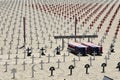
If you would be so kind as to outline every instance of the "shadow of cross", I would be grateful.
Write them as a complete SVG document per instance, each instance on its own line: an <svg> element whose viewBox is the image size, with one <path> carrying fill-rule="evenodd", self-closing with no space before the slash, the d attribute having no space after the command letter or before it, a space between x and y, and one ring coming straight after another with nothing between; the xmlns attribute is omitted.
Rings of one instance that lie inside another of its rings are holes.
<svg viewBox="0 0 120 80"><path fill-rule="evenodd" d="M84 66L86 69L86 74L90 74L88 72L88 68L90 68L90 66L91 65L87 64Z"/></svg>
<svg viewBox="0 0 120 80"><path fill-rule="evenodd" d="M74 67L75 66L71 65L67 68L70 69L70 75L72 75L72 69L74 69Z"/></svg>
<svg viewBox="0 0 120 80"><path fill-rule="evenodd" d="M49 68L49 69L51 72L51 76L53 76L53 72L55 69L56 68L52 66L52 67Z"/></svg>
<svg viewBox="0 0 120 80"><path fill-rule="evenodd" d="M15 68L14 67L11 71L11 72L13 75L12 79L15 79L15 73L17 72Z"/></svg>
<svg viewBox="0 0 120 80"><path fill-rule="evenodd" d="M118 68L120 72L120 63L119 61L116 68Z"/></svg>
<svg viewBox="0 0 120 80"><path fill-rule="evenodd" d="M102 73L105 73L105 67L108 65L106 63L102 63L101 67L103 67L103 69Z"/></svg>

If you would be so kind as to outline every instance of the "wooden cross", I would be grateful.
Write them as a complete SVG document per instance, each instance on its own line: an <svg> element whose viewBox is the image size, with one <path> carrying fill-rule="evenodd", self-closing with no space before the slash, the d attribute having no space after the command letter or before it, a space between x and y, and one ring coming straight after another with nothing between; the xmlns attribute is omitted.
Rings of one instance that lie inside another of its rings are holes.
<svg viewBox="0 0 120 80"><path fill-rule="evenodd" d="M30 36L31 44L32 46L32 41L35 40L31 37Z"/></svg>
<svg viewBox="0 0 120 80"><path fill-rule="evenodd" d="M59 58L57 62L58 63L58 67L59 69L60 65L61 62Z"/></svg>
<svg viewBox="0 0 120 80"><path fill-rule="evenodd" d="M17 66L17 62L19 61L16 61L20 58L16 55L15 59L16 59L15 63Z"/></svg>
<svg viewBox="0 0 120 80"><path fill-rule="evenodd" d="M24 60L26 57L26 50L24 50L23 54L24 52Z"/></svg>
<svg viewBox="0 0 120 80"><path fill-rule="evenodd" d="M1 55L3 55L3 50L4 50L2 46L0 50L1 50Z"/></svg>
<svg viewBox="0 0 120 80"><path fill-rule="evenodd" d="M53 37L55 33L55 32L54 30L53 33Z"/></svg>
<svg viewBox="0 0 120 80"><path fill-rule="evenodd" d="M78 59L80 62L81 53L79 53L78 55Z"/></svg>
<svg viewBox="0 0 120 80"><path fill-rule="evenodd" d="M59 29L60 28L57 28L57 34Z"/></svg>
<svg viewBox="0 0 120 80"><path fill-rule="evenodd" d="M18 49L19 49L17 45L16 50L16 54L18 54Z"/></svg>
<svg viewBox="0 0 120 80"><path fill-rule="evenodd" d="M48 57L48 63L50 63L50 57L51 57L49 53L47 57Z"/></svg>
<svg viewBox="0 0 120 80"><path fill-rule="evenodd" d="M43 35L44 31L41 32L43 38Z"/></svg>
<svg viewBox="0 0 120 80"><path fill-rule="evenodd" d="M41 65L41 70L43 70L43 65L44 63L42 59L40 63Z"/></svg>
<svg viewBox="0 0 120 80"><path fill-rule="evenodd" d="M17 38L18 42L18 46L19 45L20 37Z"/></svg>
<svg viewBox="0 0 120 80"><path fill-rule="evenodd" d="M15 68L14 67L11 71L12 74L13 72L13 78L11 79L15 79L15 73L17 72Z"/></svg>
<svg viewBox="0 0 120 80"><path fill-rule="evenodd" d="M56 40L55 38L56 42L55 42L57 45L57 38Z"/></svg>
<svg viewBox="0 0 120 80"><path fill-rule="evenodd" d="M50 41L51 45L50 48L52 48L52 45L53 41L51 39L51 43Z"/></svg>
<svg viewBox="0 0 120 80"><path fill-rule="evenodd" d="M106 65L107 63L107 59L108 59L106 55L105 58L104 57L105 60Z"/></svg>
<svg viewBox="0 0 120 80"><path fill-rule="evenodd" d="M108 54L108 59L109 61L110 57L111 54L109 50L107 54Z"/></svg>
<svg viewBox="0 0 120 80"><path fill-rule="evenodd" d="M50 40L51 35L49 33L48 37L50 38L47 40Z"/></svg>
<svg viewBox="0 0 120 80"><path fill-rule="evenodd" d="M32 64L34 64L34 58L35 58L33 54L32 56Z"/></svg>
<svg viewBox="0 0 120 80"><path fill-rule="evenodd" d="M76 59L74 57L73 60L72 60L74 64L74 68L76 65Z"/></svg>
<svg viewBox="0 0 120 80"><path fill-rule="evenodd" d="M3 65L5 66L5 72L7 72L8 66L9 64L7 62Z"/></svg>
<svg viewBox="0 0 120 80"><path fill-rule="evenodd" d="M48 28L46 28L46 33L48 33Z"/></svg>
<svg viewBox="0 0 120 80"><path fill-rule="evenodd" d="M13 43L12 42L11 40L9 44L10 44L10 50L11 48Z"/></svg>
<svg viewBox="0 0 120 80"><path fill-rule="evenodd" d="M23 69L25 72L25 65L28 63L25 63L25 60L22 65L23 65Z"/></svg>
<svg viewBox="0 0 120 80"><path fill-rule="evenodd" d="M69 26L67 29L67 33L69 33Z"/></svg>
<svg viewBox="0 0 120 80"><path fill-rule="evenodd" d="M64 52L63 57L63 62L65 62L65 58L66 56Z"/></svg>
<svg viewBox="0 0 120 80"><path fill-rule="evenodd" d="M93 60L95 60L95 57L96 53L94 53L96 52L92 53L94 57L93 56Z"/></svg>
<svg viewBox="0 0 120 80"><path fill-rule="evenodd" d="M90 66L92 66L92 57L90 57L89 61L90 59Z"/></svg>
<svg viewBox="0 0 120 80"><path fill-rule="evenodd" d="M39 48L40 43L41 44L38 40L37 45L38 43L38 50Z"/></svg>
<svg viewBox="0 0 120 80"><path fill-rule="evenodd" d="M36 65L33 65L32 68L32 79L34 76L34 71L35 73L34 66Z"/></svg>
<svg viewBox="0 0 120 80"><path fill-rule="evenodd" d="M43 45L45 42L45 38L43 38Z"/></svg>
<svg viewBox="0 0 120 80"><path fill-rule="evenodd" d="M6 38L2 41L4 41L4 46L5 46L7 41Z"/></svg>
<svg viewBox="0 0 120 80"><path fill-rule="evenodd" d="M10 56L11 52L9 50L8 55L8 60L10 60Z"/></svg>
<svg viewBox="0 0 120 80"><path fill-rule="evenodd" d="M66 32L65 30L64 33L64 37L66 33Z"/></svg>

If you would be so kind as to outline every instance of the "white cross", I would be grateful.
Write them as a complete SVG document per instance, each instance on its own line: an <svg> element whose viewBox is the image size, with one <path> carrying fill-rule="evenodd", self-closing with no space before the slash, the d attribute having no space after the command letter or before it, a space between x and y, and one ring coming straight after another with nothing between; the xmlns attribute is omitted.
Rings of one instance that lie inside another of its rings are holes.
<svg viewBox="0 0 120 80"><path fill-rule="evenodd" d="M94 55L93 60L95 60L95 57L96 53L94 51L93 55L93 57Z"/></svg>
<svg viewBox="0 0 120 80"><path fill-rule="evenodd" d="M65 58L66 56L64 52L63 57L63 62L65 62Z"/></svg>
<svg viewBox="0 0 120 80"><path fill-rule="evenodd" d="M80 62L80 58L81 54L79 52L78 57L78 58Z"/></svg>
<svg viewBox="0 0 120 80"><path fill-rule="evenodd" d="M104 57L105 60L106 65L107 63L107 59L108 59L106 55L105 58Z"/></svg>
<svg viewBox="0 0 120 80"><path fill-rule="evenodd" d="M89 61L90 59L90 66L92 66L92 57L90 57Z"/></svg>

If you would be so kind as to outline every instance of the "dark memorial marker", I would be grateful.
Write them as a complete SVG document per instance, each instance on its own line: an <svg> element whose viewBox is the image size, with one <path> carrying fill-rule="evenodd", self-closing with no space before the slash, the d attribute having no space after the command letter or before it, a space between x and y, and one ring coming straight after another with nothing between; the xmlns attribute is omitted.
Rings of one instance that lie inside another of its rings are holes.
<svg viewBox="0 0 120 80"><path fill-rule="evenodd" d="M27 56L31 56L32 52L33 51L29 48L25 49L27 50Z"/></svg>
<svg viewBox="0 0 120 80"><path fill-rule="evenodd" d="M49 69L51 72L51 76L53 76L53 71L56 69L54 67L50 67Z"/></svg>
<svg viewBox="0 0 120 80"><path fill-rule="evenodd" d="M70 71L70 75L72 75L72 69L74 69L74 66L72 65L69 66Z"/></svg>
<svg viewBox="0 0 120 80"><path fill-rule="evenodd" d="M45 55L44 51L45 49L43 47L39 50L41 50L41 55Z"/></svg>
<svg viewBox="0 0 120 80"><path fill-rule="evenodd" d="M105 67L108 65L106 63L102 63L101 67L103 67L103 69L102 73L105 73Z"/></svg>
<svg viewBox="0 0 120 80"><path fill-rule="evenodd" d="M116 68L118 68L120 72L120 62L118 63Z"/></svg>
<svg viewBox="0 0 120 80"><path fill-rule="evenodd" d="M60 47L57 47L56 50L56 54L59 55L60 55Z"/></svg>
<svg viewBox="0 0 120 80"><path fill-rule="evenodd" d="M90 65L88 64L85 65L86 70L86 74L90 74L88 72L88 68L90 68Z"/></svg>

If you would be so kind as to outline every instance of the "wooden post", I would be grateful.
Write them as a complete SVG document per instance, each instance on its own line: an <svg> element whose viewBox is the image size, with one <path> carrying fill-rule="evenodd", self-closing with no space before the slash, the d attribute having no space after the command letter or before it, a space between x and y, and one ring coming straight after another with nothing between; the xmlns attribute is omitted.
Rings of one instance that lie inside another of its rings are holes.
<svg viewBox="0 0 120 80"><path fill-rule="evenodd" d="M77 21L77 17L75 15L75 43L76 41L76 31Z"/></svg>
<svg viewBox="0 0 120 80"><path fill-rule="evenodd" d="M23 17L23 29L24 33L23 38L24 36L24 46L26 42L26 32L25 21L25 17Z"/></svg>

